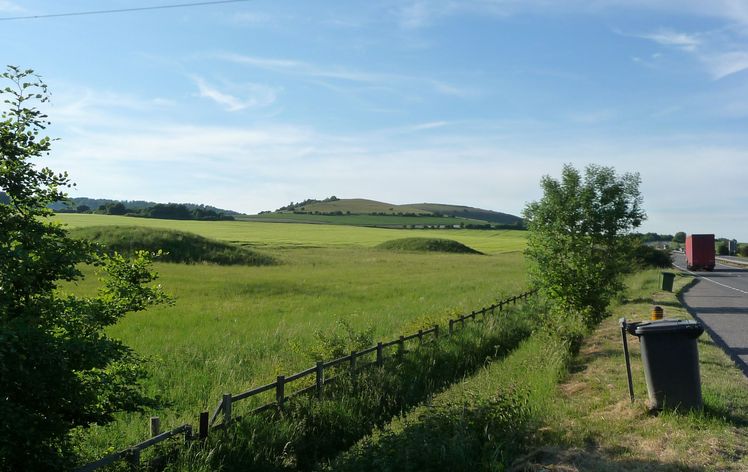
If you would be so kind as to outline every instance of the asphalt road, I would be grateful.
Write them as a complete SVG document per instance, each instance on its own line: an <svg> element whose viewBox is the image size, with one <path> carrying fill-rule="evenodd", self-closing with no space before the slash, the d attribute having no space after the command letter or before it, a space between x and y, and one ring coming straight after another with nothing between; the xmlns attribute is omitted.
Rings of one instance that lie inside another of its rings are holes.
<svg viewBox="0 0 748 472"><path fill-rule="evenodd" d="M692 315L703 323L714 339L735 361L748 377L748 270L717 262L714 272L692 272L685 269L685 255L674 253L674 264L680 269L697 277L695 284L682 293L681 300Z"/></svg>

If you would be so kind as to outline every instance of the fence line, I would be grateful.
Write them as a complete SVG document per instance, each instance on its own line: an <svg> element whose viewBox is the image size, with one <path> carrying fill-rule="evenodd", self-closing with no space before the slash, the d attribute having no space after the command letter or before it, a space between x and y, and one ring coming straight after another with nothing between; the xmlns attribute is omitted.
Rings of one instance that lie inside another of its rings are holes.
<svg viewBox="0 0 748 472"><path fill-rule="evenodd" d="M374 366L383 367L386 349L397 345L396 356L402 356L406 351L405 342L418 339L419 345L438 341L440 337L440 328L437 324L427 329L420 329L415 333L386 342L379 342L375 345L332 360L318 361L314 366L286 376L278 375L275 382L252 388L237 394L225 393L211 415L206 411L200 412L197 438L193 434L193 427L189 424L185 424L166 432L159 433L160 423L158 417L151 417L151 438L78 468L75 472L92 472L100 468L124 459L134 468L139 467L141 451L174 437L183 434L185 442L207 438L210 430L221 430L243 417L233 414L233 405L237 402L275 389L275 401L264 404L250 411L250 415L273 409L283 410L286 402L292 398L303 394L314 393L317 399L322 398L326 385L332 383L341 378L342 374L330 377L325 377L325 370L348 363L351 381L355 384L357 372L364 368ZM518 300L525 300L537 291L533 290L506 299L481 309L448 321L448 335L452 336L458 328L463 329L467 320L475 321L479 314L484 321L488 313L495 315L497 309L501 313L506 305L516 305ZM316 376L314 384L289 393L287 387L294 382L312 375ZM376 352L376 360L359 364L360 357ZM423 339L432 334L430 341ZM220 417L224 421L215 424Z"/></svg>

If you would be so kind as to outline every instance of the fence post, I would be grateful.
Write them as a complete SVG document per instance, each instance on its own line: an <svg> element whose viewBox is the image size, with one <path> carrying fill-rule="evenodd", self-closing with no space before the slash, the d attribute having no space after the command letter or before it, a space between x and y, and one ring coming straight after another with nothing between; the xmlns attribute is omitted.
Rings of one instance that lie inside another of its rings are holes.
<svg viewBox="0 0 748 472"><path fill-rule="evenodd" d="M223 395L223 403L224 423L227 427L231 423L232 410L232 396L229 392Z"/></svg>
<svg viewBox="0 0 748 472"><path fill-rule="evenodd" d="M404 340L404 336L400 336L398 342L398 355L401 356L404 354L405 348Z"/></svg>
<svg viewBox="0 0 748 472"><path fill-rule="evenodd" d="M193 433L192 426L190 425L185 425L184 439L184 443L187 444L193 439Z"/></svg>
<svg viewBox="0 0 748 472"><path fill-rule="evenodd" d="M209 415L209 411L202 411L199 416L199 420L198 439L202 440L206 439L208 435Z"/></svg>
<svg viewBox="0 0 748 472"><path fill-rule="evenodd" d="M504 301L501 301L499 304L499 311L501 312L503 311Z"/></svg>
<svg viewBox="0 0 748 472"><path fill-rule="evenodd" d="M464 315L461 315L459 319L460 320L461 328L462 329L464 329L465 317Z"/></svg>
<svg viewBox="0 0 748 472"><path fill-rule="evenodd" d="M324 384L324 361L317 361L316 366L316 394L318 399L322 399Z"/></svg>
<svg viewBox="0 0 748 472"><path fill-rule="evenodd" d="M160 432L160 418L156 416L151 416L150 419L150 433L151 437L157 436Z"/></svg>
<svg viewBox="0 0 748 472"><path fill-rule="evenodd" d="M350 360L351 380L354 387L355 389L356 381L356 369L357 351L353 350L355 351L351 351Z"/></svg>
<svg viewBox="0 0 748 472"><path fill-rule="evenodd" d="M130 448L128 451L127 461L129 465L131 470L135 472L140 470L140 449Z"/></svg>
<svg viewBox="0 0 748 472"><path fill-rule="evenodd" d="M434 338L437 339L439 338L439 326L440 325L436 324L434 326Z"/></svg>
<svg viewBox="0 0 748 472"><path fill-rule="evenodd" d="M423 344L423 330L419 328L418 333L419 344Z"/></svg>
<svg viewBox="0 0 748 472"><path fill-rule="evenodd" d="M449 334L450 336L454 333L453 332L454 327L453 329L454 320L450 319L449 322Z"/></svg>
<svg viewBox="0 0 748 472"><path fill-rule="evenodd" d="M276 387L276 401L280 410L282 410L284 406L285 394L285 376L280 374L277 378Z"/></svg>
<svg viewBox="0 0 748 472"><path fill-rule="evenodd" d="M378 366L382 366L383 364L383 345L382 341L377 343L376 358L376 362Z"/></svg>

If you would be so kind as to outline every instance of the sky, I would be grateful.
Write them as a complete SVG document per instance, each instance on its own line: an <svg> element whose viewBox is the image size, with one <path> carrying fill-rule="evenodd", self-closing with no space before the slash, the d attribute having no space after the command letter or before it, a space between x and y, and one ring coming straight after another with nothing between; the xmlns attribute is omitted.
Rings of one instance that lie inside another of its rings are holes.
<svg viewBox="0 0 748 472"><path fill-rule="evenodd" d="M52 122L48 135L58 138L45 165L68 172L77 185L69 194L99 198L203 203L252 214L309 198L366 198L398 204L432 202L474 206L519 215L526 204L541 197L539 182L544 175L559 177L564 164L613 166L618 173L639 172L647 219L640 231L706 233L748 241L748 0L514 0L248 1L120 13L9 20L3 18L189 3L185 0L0 0L1 62L33 69L43 76L53 96L43 108Z"/></svg>

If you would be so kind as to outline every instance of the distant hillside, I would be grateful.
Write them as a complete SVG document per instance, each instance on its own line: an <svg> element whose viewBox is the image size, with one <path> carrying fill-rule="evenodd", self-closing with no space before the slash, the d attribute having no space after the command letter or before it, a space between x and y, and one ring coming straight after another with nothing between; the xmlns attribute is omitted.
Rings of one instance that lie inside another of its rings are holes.
<svg viewBox="0 0 748 472"><path fill-rule="evenodd" d="M121 203L128 209L137 210L142 210L153 207L157 205L164 205L157 202L134 200L124 200L102 199L83 197L76 197L71 199L71 204L64 202L55 202L49 207L56 211L63 211L69 209L75 209L79 206L83 205L87 206L92 210L97 210L100 206ZM198 209L203 210L207 210L234 216L242 215L241 213L230 210L222 209L213 206L191 203L178 203L178 205L183 205L189 210L193 210Z"/></svg>
<svg viewBox="0 0 748 472"><path fill-rule="evenodd" d="M419 204L399 205L366 199L342 199L332 196L323 200L309 199L297 203L293 202L273 212L267 212L240 218L255 221L297 222L367 226L420 228L459 227L478 229L523 229L523 220L514 215L465 206L423 203Z"/></svg>
<svg viewBox="0 0 748 472"><path fill-rule="evenodd" d="M522 225L522 218L509 214L488 210L465 206L425 203L406 205L409 207L415 208L435 214L480 220L499 224Z"/></svg>
<svg viewBox="0 0 748 472"><path fill-rule="evenodd" d="M385 214L389 215L406 214L413 214L428 215L432 212L405 205L397 205L366 199L340 199L333 201L311 203L295 209L301 211L309 213L315 212L322 213L340 212L348 214Z"/></svg>

